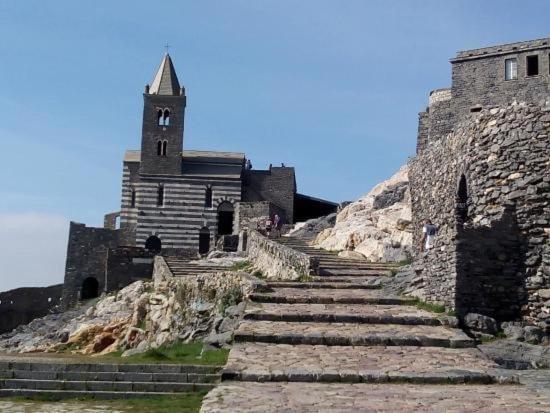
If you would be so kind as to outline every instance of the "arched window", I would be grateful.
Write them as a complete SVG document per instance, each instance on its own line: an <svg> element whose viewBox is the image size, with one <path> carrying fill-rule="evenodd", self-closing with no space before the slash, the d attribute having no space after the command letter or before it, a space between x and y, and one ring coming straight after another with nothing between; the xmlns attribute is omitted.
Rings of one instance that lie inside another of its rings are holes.
<svg viewBox="0 0 550 413"><path fill-rule="evenodd" d="M163 122L164 126L169 126L170 122L170 111L167 109L165 109L164 112L163 119L164 117Z"/></svg>
<svg viewBox="0 0 550 413"><path fill-rule="evenodd" d="M211 208L212 206L212 190L211 186L207 186L205 193L205 208Z"/></svg>
<svg viewBox="0 0 550 413"><path fill-rule="evenodd" d="M163 113L163 112L160 108L157 112L157 121L159 126L161 126L164 124Z"/></svg>
<svg viewBox="0 0 550 413"><path fill-rule="evenodd" d="M160 139L157 143L157 154L158 156L162 156L162 147L163 143Z"/></svg>
<svg viewBox="0 0 550 413"><path fill-rule="evenodd" d="M467 220L468 216L468 194L467 183L466 178L464 174L462 174L459 181L456 199L456 216L458 224L463 224Z"/></svg>
<svg viewBox="0 0 550 413"><path fill-rule="evenodd" d="M131 208L135 208L136 202L136 192L134 187L132 187L131 190L131 199L130 206Z"/></svg>
<svg viewBox="0 0 550 413"><path fill-rule="evenodd" d="M167 154L167 142L165 139L162 143L162 156L166 156Z"/></svg>
<svg viewBox="0 0 550 413"><path fill-rule="evenodd" d="M163 206L164 204L164 187L163 185L159 185L158 189L157 206Z"/></svg>

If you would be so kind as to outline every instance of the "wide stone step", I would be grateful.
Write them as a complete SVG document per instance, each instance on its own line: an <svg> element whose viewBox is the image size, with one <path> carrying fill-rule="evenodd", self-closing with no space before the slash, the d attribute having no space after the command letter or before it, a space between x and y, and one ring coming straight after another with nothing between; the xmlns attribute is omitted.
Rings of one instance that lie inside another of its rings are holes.
<svg viewBox="0 0 550 413"><path fill-rule="evenodd" d="M62 390L48 390L26 389L0 389L0 397L17 397L40 398L46 398L54 400L69 399L87 399L91 398L96 399L119 399L142 398L149 398L159 396L164 396L173 395L173 392L138 392L132 391L128 392L120 391L84 391Z"/></svg>
<svg viewBox="0 0 550 413"><path fill-rule="evenodd" d="M376 274L367 274L369 275L355 276L331 276L325 275L315 276L311 276L309 280L316 282L320 282L334 283L332 282L341 283L377 283L387 280L387 277Z"/></svg>
<svg viewBox="0 0 550 413"><path fill-rule="evenodd" d="M385 347L381 346L363 347L296 345L257 343L238 343L232 349L222 376L224 380L252 381L325 382L398 382L454 384L463 383L517 383L517 377L513 375L503 376L494 372L498 365L486 359L477 348L458 349L435 347Z"/></svg>
<svg viewBox="0 0 550 413"><path fill-rule="evenodd" d="M396 305L328 304L288 304L266 303L252 303L247 306L244 318L250 320L301 322L321 322L387 324L420 325L457 325L456 317L440 316L412 306Z"/></svg>
<svg viewBox="0 0 550 413"><path fill-rule="evenodd" d="M351 269L328 269L323 267L319 267L316 275L321 276L382 276L389 276L393 273L391 271L373 270Z"/></svg>
<svg viewBox="0 0 550 413"><path fill-rule="evenodd" d="M291 288L277 288L270 292L258 292L250 295L250 300L258 302L285 303L305 303L326 304L331 303L354 304L404 304L411 303L413 299L395 296L389 296L378 290L358 289L313 289Z"/></svg>
<svg viewBox="0 0 550 413"><path fill-rule="evenodd" d="M81 372L59 371L14 370L2 370L0 373L0 379L50 380L83 381L106 381L129 382L164 382L187 383L214 383L219 382L220 374L175 373L145 373L123 372Z"/></svg>
<svg viewBox="0 0 550 413"><path fill-rule="evenodd" d="M463 348L474 346L474 341L460 330L439 326L413 325L334 323L304 322L279 322L244 320L240 324L234 336L236 342L262 342L280 344L295 344L353 346L371 346L375 345L388 346L425 346Z"/></svg>
<svg viewBox="0 0 550 413"><path fill-rule="evenodd" d="M380 283L361 283L339 282L319 282L313 281L311 282L271 282L267 283L267 287L274 288L291 288L314 289L376 289L380 288Z"/></svg>
<svg viewBox="0 0 550 413"><path fill-rule="evenodd" d="M166 393L181 392L188 392L209 390L215 386L214 384L198 383L151 382L127 382L105 381L76 381L54 380L16 379L8 379L4 380L0 380L0 388L4 389L59 390L82 391L108 391L113 392L117 391L126 392L162 392Z"/></svg>
<svg viewBox="0 0 550 413"><path fill-rule="evenodd" d="M28 359L24 361L18 361L0 360L0 371L15 370L51 372L116 372L147 373L185 373L208 374L215 374L219 372L222 366L200 365L172 364L143 364L121 363L84 363L65 361L61 362L44 362Z"/></svg>
<svg viewBox="0 0 550 413"><path fill-rule="evenodd" d="M481 412L485 413L504 412L519 412L523 413L550 412L550 398L547 393L521 386L481 385L474 384L458 385L424 385L400 383L395 384L389 383L376 384L372 383L288 383L282 382L268 383L228 382L219 386L206 395L202 403L201 413L239 412L244 413L260 412L264 413L287 412L373 412L379 413L442 412Z"/></svg>

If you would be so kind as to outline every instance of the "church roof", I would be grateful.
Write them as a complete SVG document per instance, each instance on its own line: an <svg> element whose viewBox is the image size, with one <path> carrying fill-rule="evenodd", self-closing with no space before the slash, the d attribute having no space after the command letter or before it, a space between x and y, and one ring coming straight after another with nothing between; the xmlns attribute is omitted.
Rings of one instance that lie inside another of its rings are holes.
<svg viewBox="0 0 550 413"><path fill-rule="evenodd" d="M178 96L180 95L180 85L171 59L168 52L164 57L149 88L149 94Z"/></svg>
<svg viewBox="0 0 550 413"><path fill-rule="evenodd" d="M233 152L207 151L187 150L183 150L182 155L184 162L218 163L242 165L245 157L245 153ZM124 162L141 162L141 151L137 150L127 150L124 157Z"/></svg>

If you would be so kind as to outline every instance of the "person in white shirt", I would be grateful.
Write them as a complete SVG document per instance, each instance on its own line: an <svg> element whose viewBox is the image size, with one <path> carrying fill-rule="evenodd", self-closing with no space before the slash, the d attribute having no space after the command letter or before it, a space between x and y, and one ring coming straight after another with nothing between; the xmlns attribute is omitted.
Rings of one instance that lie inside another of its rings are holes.
<svg viewBox="0 0 550 413"><path fill-rule="evenodd" d="M421 246L420 244L421 251L426 251L433 248L436 234L438 229L435 225L433 225L430 219L426 219L424 223L423 230L423 235L421 241Z"/></svg>

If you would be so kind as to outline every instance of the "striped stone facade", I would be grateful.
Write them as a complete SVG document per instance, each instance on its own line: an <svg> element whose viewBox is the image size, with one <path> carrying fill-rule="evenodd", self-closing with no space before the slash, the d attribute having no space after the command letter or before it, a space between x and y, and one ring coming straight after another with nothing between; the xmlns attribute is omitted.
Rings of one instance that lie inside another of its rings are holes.
<svg viewBox="0 0 550 413"><path fill-rule="evenodd" d="M240 173L225 176L199 175L162 176L156 175L140 175L136 160L136 153L132 153L134 159L124 162L121 209L121 230L128 229L134 233L134 246L144 246L147 239L151 236L156 236L161 240L163 248L180 248L197 250L199 245L199 233L202 228L208 228L212 243L218 233L218 208L222 202L228 202L233 206L241 200L241 182ZM211 187L212 201L211 206L206 205L207 187ZM161 186L163 201L159 203L159 192ZM240 170L243 164L237 164L232 169ZM215 164L208 164L211 169L217 169Z"/></svg>

